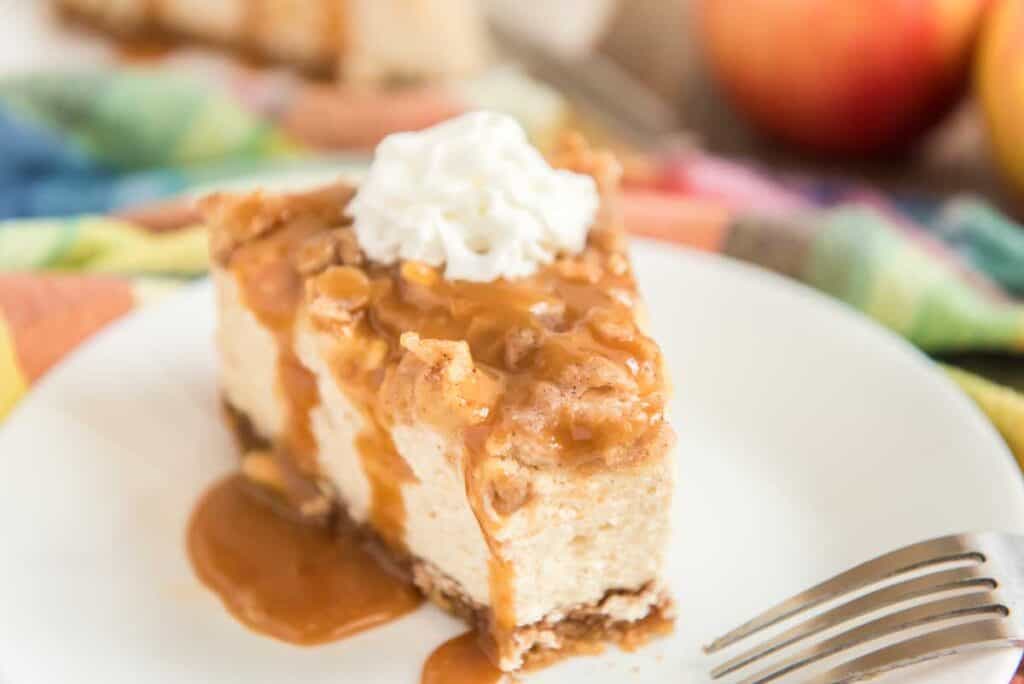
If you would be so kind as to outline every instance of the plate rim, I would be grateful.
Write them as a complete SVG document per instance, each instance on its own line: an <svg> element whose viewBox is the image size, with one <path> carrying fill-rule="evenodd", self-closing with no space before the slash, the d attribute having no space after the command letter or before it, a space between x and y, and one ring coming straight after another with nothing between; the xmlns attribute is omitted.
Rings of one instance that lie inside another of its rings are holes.
<svg viewBox="0 0 1024 684"><path fill-rule="evenodd" d="M854 325L864 334L897 353L909 354L918 371L931 376L931 380L942 386L947 399L959 405L960 409L971 416L977 427L988 433L996 449L1002 452L1005 461L1012 469L1020 486L1020 498L1024 503L1024 470L1018 463L1008 444L985 413L951 377L941 370L941 363L932 359L927 353L903 336L842 300L823 292L804 282L729 255L705 251L655 238L630 236L630 252L639 245L641 250L663 251L667 246L685 259L712 264L716 267L722 267L742 277L769 283L774 287L786 290L788 296L798 297L831 311Z"/></svg>

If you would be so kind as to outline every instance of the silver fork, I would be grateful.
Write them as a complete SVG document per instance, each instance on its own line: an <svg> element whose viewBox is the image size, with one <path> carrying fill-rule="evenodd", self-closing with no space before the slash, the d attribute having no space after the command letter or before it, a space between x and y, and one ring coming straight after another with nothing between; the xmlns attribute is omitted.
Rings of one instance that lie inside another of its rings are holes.
<svg viewBox="0 0 1024 684"><path fill-rule="evenodd" d="M762 665L767 657L799 645L799 650L750 674L739 684L763 684L796 672L826 658L847 656L828 671L799 680L808 684L835 684L858 681L909 665L973 649L1024 646L1024 536L989 532L942 537L908 546L873 559L786 600L709 644L704 650L709 655L822 604L839 600L885 582L885 586L863 593L816 616L811 617L712 669L714 679ZM912 600L917 603L822 639L820 633ZM888 644L859 657L848 652L866 643L887 638ZM901 636L900 632L927 626L937 627L932 632Z"/></svg>

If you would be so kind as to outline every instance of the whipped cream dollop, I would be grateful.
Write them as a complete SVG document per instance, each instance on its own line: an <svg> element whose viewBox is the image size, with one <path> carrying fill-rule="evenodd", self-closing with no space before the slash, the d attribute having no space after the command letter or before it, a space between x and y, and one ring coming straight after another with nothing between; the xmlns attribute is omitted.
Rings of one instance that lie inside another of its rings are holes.
<svg viewBox="0 0 1024 684"><path fill-rule="evenodd" d="M420 132L393 134L379 143L369 173L346 211L354 220L355 237L369 259L386 265L409 259L444 267L445 278L481 282L529 276L560 254L581 252L599 207L599 195L592 177L553 168L529 142L523 128L511 117L491 112L471 112Z"/></svg>

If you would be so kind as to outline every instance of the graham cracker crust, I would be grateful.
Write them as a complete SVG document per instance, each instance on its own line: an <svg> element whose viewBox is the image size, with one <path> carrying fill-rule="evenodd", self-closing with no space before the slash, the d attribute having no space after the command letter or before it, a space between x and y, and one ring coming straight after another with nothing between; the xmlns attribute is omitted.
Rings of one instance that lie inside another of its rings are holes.
<svg viewBox="0 0 1024 684"><path fill-rule="evenodd" d="M368 525L356 523L349 517L329 483L313 481L299 471L282 452L256 433L247 417L222 398L224 419L235 438L243 464L243 469L256 494L271 501L282 514L312 525L326 525L336 529L356 530L359 537L385 570L412 584L432 603L469 624L477 633L481 646L494 662L499 662L491 609L472 600L457 582L428 561L390 546ZM602 652L610 642L629 652L653 639L670 633L674 627L675 605L666 592L651 584L636 588L611 589L597 602L577 606L528 625L523 625L502 637L513 644L517 670L539 668L573 655L590 655ZM248 473L244 462L254 454L271 455L280 475L273 482ZM647 612L636 620L616 618L613 609L627 607L634 604Z"/></svg>

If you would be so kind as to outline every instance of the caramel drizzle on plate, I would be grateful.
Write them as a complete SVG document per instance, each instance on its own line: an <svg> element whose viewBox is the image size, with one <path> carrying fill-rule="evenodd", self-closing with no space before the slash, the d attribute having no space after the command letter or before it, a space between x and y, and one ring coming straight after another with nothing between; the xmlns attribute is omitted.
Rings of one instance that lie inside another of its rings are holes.
<svg viewBox="0 0 1024 684"><path fill-rule="evenodd" d="M509 681L508 675L497 668L480 647L478 634L474 631L470 631L445 642L431 653L424 665L421 673L420 684L503 684Z"/></svg>
<svg viewBox="0 0 1024 684"><path fill-rule="evenodd" d="M212 485L194 510L187 531L187 548L194 568L201 581L217 594L230 613L253 630L290 643L308 646L338 640L396 619L418 608L423 599L408 583L384 571L351 528L310 525L308 521L293 520L241 475L233 475Z"/></svg>

